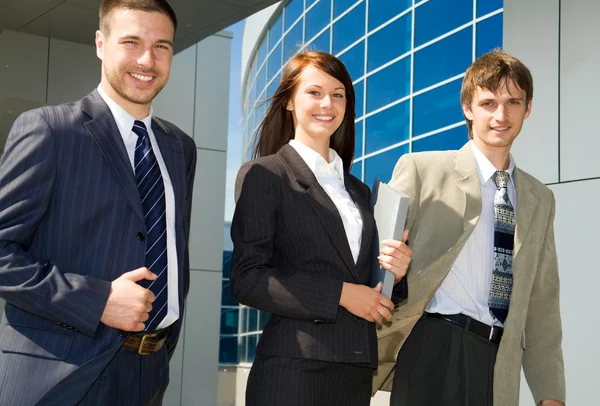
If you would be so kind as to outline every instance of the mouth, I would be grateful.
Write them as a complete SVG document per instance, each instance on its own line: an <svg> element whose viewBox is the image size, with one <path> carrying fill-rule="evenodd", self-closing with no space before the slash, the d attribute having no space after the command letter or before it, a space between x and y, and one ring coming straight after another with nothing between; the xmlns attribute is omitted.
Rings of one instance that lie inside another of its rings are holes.
<svg viewBox="0 0 600 406"><path fill-rule="evenodd" d="M503 134L510 130L511 127L509 126L499 126L497 127L491 127L492 131L493 131L499 134Z"/></svg>
<svg viewBox="0 0 600 406"><path fill-rule="evenodd" d="M143 87L148 86L152 84L155 78L155 76L146 74L144 74L129 72L129 75L133 78L136 83Z"/></svg>
<svg viewBox="0 0 600 406"><path fill-rule="evenodd" d="M314 118L318 121L326 123L330 123L334 120L334 116L330 115L313 115Z"/></svg>

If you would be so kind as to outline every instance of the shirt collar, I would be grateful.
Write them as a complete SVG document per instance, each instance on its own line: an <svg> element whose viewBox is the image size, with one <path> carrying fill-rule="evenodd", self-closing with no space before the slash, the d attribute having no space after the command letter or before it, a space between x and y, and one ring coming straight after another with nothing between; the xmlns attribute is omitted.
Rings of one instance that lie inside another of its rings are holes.
<svg viewBox="0 0 600 406"><path fill-rule="evenodd" d="M127 140L131 135L134 122L136 119L111 98L109 97L100 84L97 89L100 95L108 106L115 120L120 132L124 140ZM148 116L141 120L146 126L146 127L150 132L152 120L153 107L151 106Z"/></svg>
<svg viewBox="0 0 600 406"><path fill-rule="evenodd" d="M497 170L494 166L489 160L477 147L473 141L469 141L471 145L477 164L480 182L482 186L490 180L492 176ZM513 174L515 166L514 161L512 154L509 154L509 166L507 170L510 176L511 182L513 182Z"/></svg>
<svg viewBox="0 0 600 406"><path fill-rule="evenodd" d="M335 150L329 148L329 162L326 161L320 154L304 144L292 138L289 143L298 153L316 176L325 175L330 174L329 168L334 170L338 176L340 180L344 180L343 162Z"/></svg>

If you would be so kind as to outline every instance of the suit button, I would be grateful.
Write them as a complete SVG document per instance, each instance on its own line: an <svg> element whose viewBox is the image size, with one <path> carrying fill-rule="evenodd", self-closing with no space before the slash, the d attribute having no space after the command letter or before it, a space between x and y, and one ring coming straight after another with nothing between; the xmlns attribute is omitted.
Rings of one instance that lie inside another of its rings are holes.
<svg viewBox="0 0 600 406"><path fill-rule="evenodd" d="M359 317L355 315L353 317L356 322L360 322L362 319Z"/></svg>
<svg viewBox="0 0 600 406"><path fill-rule="evenodd" d="M314 320L313 323L316 325L324 323L324 321L322 320L316 319L318 320Z"/></svg>
<svg viewBox="0 0 600 406"><path fill-rule="evenodd" d="M137 235L137 237L139 241L143 241L145 240L145 236L142 232L138 232Z"/></svg>

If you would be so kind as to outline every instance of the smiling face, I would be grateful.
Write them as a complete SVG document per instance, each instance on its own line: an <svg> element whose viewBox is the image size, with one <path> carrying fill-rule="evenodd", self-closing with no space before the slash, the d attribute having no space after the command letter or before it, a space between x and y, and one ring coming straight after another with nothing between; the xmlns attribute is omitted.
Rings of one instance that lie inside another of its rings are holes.
<svg viewBox="0 0 600 406"><path fill-rule="evenodd" d="M144 118L148 113L151 102L164 86L168 80L173 53L174 26L169 17L163 13L120 8L111 12L108 18L109 33L97 31L96 36L97 55L102 61L102 79L101 84L105 92L117 103L136 118Z"/></svg>
<svg viewBox="0 0 600 406"><path fill-rule="evenodd" d="M476 88L471 105L463 105L463 111L466 118L472 122L473 141L476 145L485 155L499 153L508 155L511 145L520 132L524 121L529 116L531 109L531 101L526 102L526 92L518 87L511 80L506 80L496 93L479 87Z"/></svg>
<svg viewBox="0 0 600 406"><path fill-rule="evenodd" d="M343 83L310 64L302 72L291 98L287 104L287 110L292 112L295 130L294 138L316 150L322 149L314 146L329 146L329 139L343 121L346 108L346 91Z"/></svg>

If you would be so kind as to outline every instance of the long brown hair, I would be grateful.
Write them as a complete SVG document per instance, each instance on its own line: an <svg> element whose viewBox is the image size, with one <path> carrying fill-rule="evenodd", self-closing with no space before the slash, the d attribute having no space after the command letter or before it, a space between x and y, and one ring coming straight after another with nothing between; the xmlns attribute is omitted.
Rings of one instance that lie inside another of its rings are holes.
<svg viewBox="0 0 600 406"><path fill-rule="evenodd" d="M337 58L331 54L319 51L299 52L291 57L285 68L279 85L274 95L269 99L270 103L265 115L256 131L253 158L257 158L270 155L278 152L280 148L294 138L295 133L292 113L286 109L289 100L293 95L302 73L306 67L311 65L338 80L344 85L346 96L346 108L343 121L335 132L330 136L330 148L334 149L343 161L344 170L349 171L354 154L355 142L355 95L351 78L344 64Z"/></svg>

